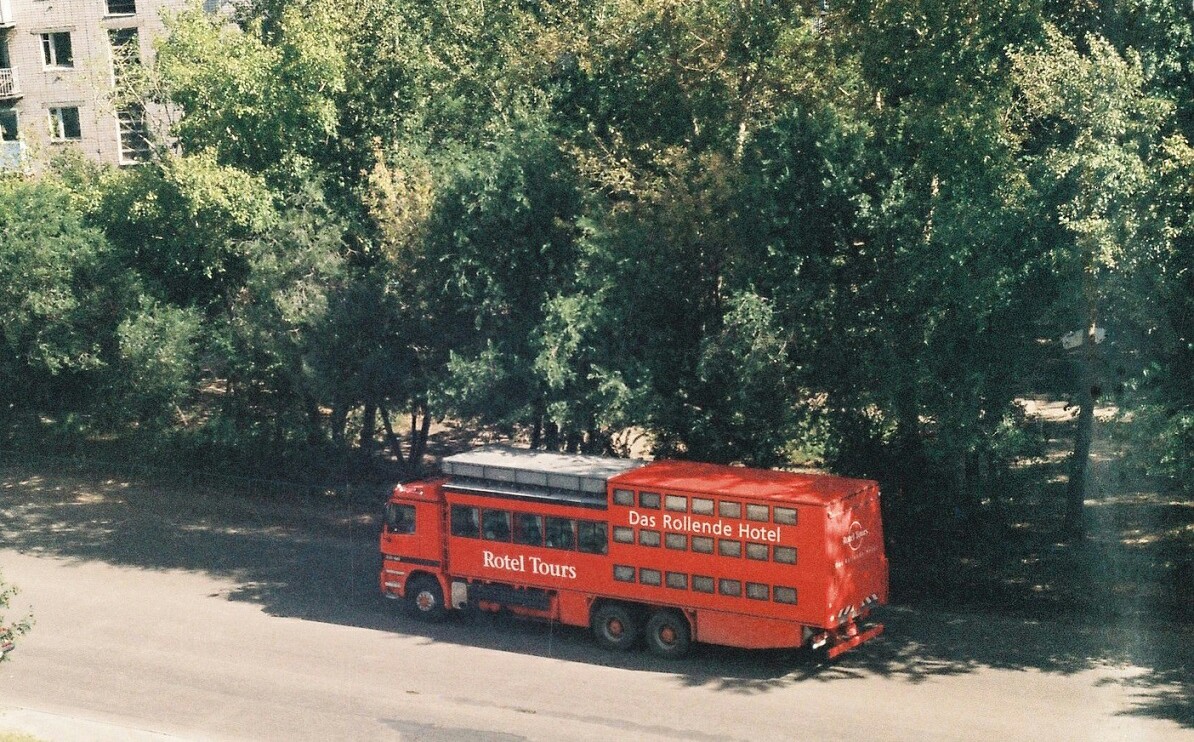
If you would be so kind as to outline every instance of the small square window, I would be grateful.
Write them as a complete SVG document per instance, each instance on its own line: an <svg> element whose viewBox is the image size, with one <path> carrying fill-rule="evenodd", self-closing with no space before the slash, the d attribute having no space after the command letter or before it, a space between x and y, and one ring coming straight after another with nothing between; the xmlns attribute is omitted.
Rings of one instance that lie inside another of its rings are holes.
<svg viewBox="0 0 1194 742"><path fill-rule="evenodd" d="M797 549L793 547L775 546L773 550L773 557L775 562L793 565L797 563Z"/></svg>
<svg viewBox="0 0 1194 742"><path fill-rule="evenodd" d="M797 604L797 593L796 589L791 587L775 586L773 590L773 600L778 603L790 604L793 605Z"/></svg>
<svg viewBox="0 0 1194 742"><path fill-rule="evenodd" d="M639 544L643 546L656 547L660 546L661 539L660 532L646 529L642 529L639 533Z"/></svg>
<svg viewBox="0 0 1194 742"><path fill-rule="evenodd" d="M759 583L748 582L746 585L746 596L751 599L767 601L770 597L768 585Z"/></svg>
<svg viewBox="0 0 1194 742"><path fill-rule="evenodd" d="M660 586L662 582L661 577L661 573L659 570L644 568L639 569L639 581L641 584L653 586Z"/></svg>
<svg viewBox="0 0 1194 742"><path fill-rule="evenodd" d="M633 566L619 565L615 565L613 569L613 576L616 581L629 582L635 582L635 570Z"/></svg>
<svg viewBox="0 0 1194 742"><path fill-rule="evenodd" d="M740 557L742 552L742 543L735 540L720 539L718 546L719 554L723 556L732 557Z"/></svg>
<svg viewBox="0 0 1194 742"><path fill-rule="evenodd" d="M711 499L694 497L692 500L692 514L711 515L714 513L714 501Z"/></svg>
<svg viewBox="0 0 1194 742"><path fill-rule="evenodd" d="M789 508L774 507L774 522L778 524L797 525L797 510Z"/></svg>
<svg viewBox="0 0 1194 742"><path fill-rule="evenodd" d="M688 589L688 578L686 574L673 572L666 572L666 586L670 588L679 589Z"/></svg>
<svg viewBox="0 0 1194 742"><path fill-rule="evenodd" d="M739 581L730 579L723 578L718 581L719 591L722 595L733 596L737 596L741 595L741 584Z"/></svg>
<svg viewBox="0 0 1194 742"><path fill-rule="evenodd" d="M634 506L634 495L631 490L619 489L615 489L613 493L613 500L614 504L624 506Z"/></svg>
<svg viewBox="0 0 1194 742"><path fill-rule="evenodd" d="M643 492L639 496L639 503L641 507L652 509L660 509L661 496L657 493Z"/></svg>
<svg viewBox="0 0 1194 742"><path fill-rule="evenodd" d="M706 576L702 576L694 575L692 578L692 589L697 592L710 593L714 593L714 578Z"/></svg>
<svg viewBox="0 0 1194 742"><path fill-rule="evenodd" d="M724 517L733 518L740 518L742 509L741 503L729 501L721 501L719 504L719 514Z"/></svg>
<svg viewBox="0 0 1194 742"><path fill-rule="evenodd" d="M687 536L683 534L671 533L667 533L665 536L665 546L670 549L683 550L687 550Z"/></svg>
<svg viewBox="0 0 1194 742"><path fill-rule="evenodd" d="M678 512L687 512L688 498L683 496L671 495L667 495L665 498L665 509Z"/></svg>
<svg viewBox="0 0 1194 742"><path fill-rule="evenodd" d="M769 507L765 505L758 505L748 504L746 507L746 516L749 521L769 522L770 518Z"/></svg>
<svg viewBox="0 0 1194 742"><path fill-rule="evenodd" d="M613 540L618 543L625 543L630 544L634 543L634 533L633 528L624 526L615 526L613 529Z"/></svg>
<svg viewBox="0 0 1194 742"><path fill-rule="evenodd" d="M757 560L762 560L764 561L768 559L768 547L766 544L752 543L746 543L746 554L747 558Z"/></svg>
<svg viewBox="0 0 1194 742"><path fill-rule="evenodd" d="M712 537L697 536L693 536L691 540L691 547L694 552L712 554L714 549L714 541Z"/></svg>

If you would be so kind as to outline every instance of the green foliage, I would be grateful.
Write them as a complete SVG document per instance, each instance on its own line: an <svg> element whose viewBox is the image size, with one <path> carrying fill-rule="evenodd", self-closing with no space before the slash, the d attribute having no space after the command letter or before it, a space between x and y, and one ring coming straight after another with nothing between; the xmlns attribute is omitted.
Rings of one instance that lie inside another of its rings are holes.
<svg viewBox="0 0 1194 742"><path fill-rule="evenodd" d="M105 173L97 187L102 195L91 219L103 227L123 263L137 272L150 294L176 305L205 308L225 299L245 280L249 267L245 246L250 239L269 228L276 219L273 197L261 178L218 163L210 152L195 155L168 156L157 166L140 167Z"/></svg>
<svg viewBox="0 0 1194 742"><path fill-rule="evenodd" d="M8 180L0 180L0 380L4 404L33 405L54 404L53 399L60 393L77 400L86 384L87 376L104 366L103 337L111 332L105 305L100 300L109 290L107 267L109 247L100 231L86 226L66 190L47 180Z"/></svg>
<svg viewBox="0 0 1194 742"><path fill-rule="evenodd" d="M33 625L33 617L29 615L14 620L5 615L12 600L19 592L16 587L5 582L1 573L0 576L0 648L4 648L0 653L0 663L9 659L7 651L16 645L18 639L29 632Z"/></svg>
<svg viewBox="0 0 1194 742"><path fill-rule="evenodd" d="M195 310L163 304L147 297L139 310L124 319L117 328L116 334L119 347L118 360L113 369L118 414L159 429L178 421L178 416L187 401L194 396L199 378L197 347L202 331L201 315Z"/></svg>
<svg viewBox="0 0 1194 742"><path fill-rule="evenodd" d="M345 88L345 64L341 51L339 5L318 0L285 5L269 38L263 37L260 23L246 29L228 23L222 14L210 14L197 6L178 15L168 24L170 33L159 46L156 57L157 73L167 101L184 111L173 129L187 153L213 152L216 164L269 174L274 181L288 186L309 174L315 162L326 161L329 146L337 134L338 118L335 96Z"/></svg>

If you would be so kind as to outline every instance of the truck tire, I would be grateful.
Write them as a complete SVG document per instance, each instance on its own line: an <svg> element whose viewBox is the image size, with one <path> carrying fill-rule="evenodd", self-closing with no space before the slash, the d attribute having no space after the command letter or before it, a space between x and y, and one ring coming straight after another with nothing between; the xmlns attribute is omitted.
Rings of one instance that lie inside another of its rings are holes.
<svg viewBox="0 0 1194 742"><path fill-rule="evenodd" d="M639 636L639 624L633 612L624 606L607 602L596 609L591 617L591 628L598 645L604 648L621 651L628 650L636 644Z"/></svg>
<svg viewBox="0 0 1194 742"><path fill-rule="evenodd" d="M431 577L422 575L412 579L407 586L406 595L409 608L412 615L426 622L439 622L445 617L446 613L442 589L438 581Z"/></svg>
<svg viewBox="0 0 1194 742"><path fill-rule="evenodd" d="M682 614L672 610L661 610L654 613L647 622L645 634L648 647L653 654L665 658L674 659L686 655L691 645L691 630L688 622Z"/></svg>

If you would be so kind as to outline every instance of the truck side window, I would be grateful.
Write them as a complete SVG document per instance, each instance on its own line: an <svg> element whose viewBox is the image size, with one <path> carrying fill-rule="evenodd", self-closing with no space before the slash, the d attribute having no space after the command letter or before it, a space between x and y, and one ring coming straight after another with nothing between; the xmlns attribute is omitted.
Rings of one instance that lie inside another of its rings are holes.
<svg viewBox="0 0 1194 742"><path fill-rule="evenodd" d="M484 539L494 541L510 541L511 531L511 513L504 511L487 509L482 512L482 534Z"/></svg>
<svg viewBox="0 0 1194 742"><path fill-rule="evenodd" d="M578 551L596 554L605 554L608 549L606 524L602 522L584 521L577 521Z"/></svg>
<svg viewBox="0 0 1194 742"><path fill-rule="evenodd" d="M546 517L545 545L550 548L575 550L575 540L573 522L569 519Z"/></svg>
<svg viewBox="0 0 1194 742"><path fill-rule="evenodd" d="M385 522L388 532L394 534L412 534L416 531L415 506L390 503L385 507Z"/></svg>
<svg viewBox="0 0 1194 742"><path fill-rule="evenodd" d="M520 544L538 546L543 546L543 516L526 513L515 513L515 521L514 542Z"/></svg>
<svg viewBox="0 0 1194 742"><path fill-rule="evenodd" d="M453 505L451 509L451 535L478 539L480 535L479 508Z"/></svg>

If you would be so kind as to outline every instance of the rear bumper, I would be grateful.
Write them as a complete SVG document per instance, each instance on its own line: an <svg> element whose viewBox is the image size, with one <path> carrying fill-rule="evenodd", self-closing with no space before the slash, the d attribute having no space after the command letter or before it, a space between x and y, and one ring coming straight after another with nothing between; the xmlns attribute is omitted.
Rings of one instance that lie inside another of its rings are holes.
<svg viewBox="0 0 1194 742"><path fill-rule="evenodd" d="M875 624L861 629L857 624L852 622L829 635L827 657L832 659L882 634L884 630L884 624Z"/></svg>

